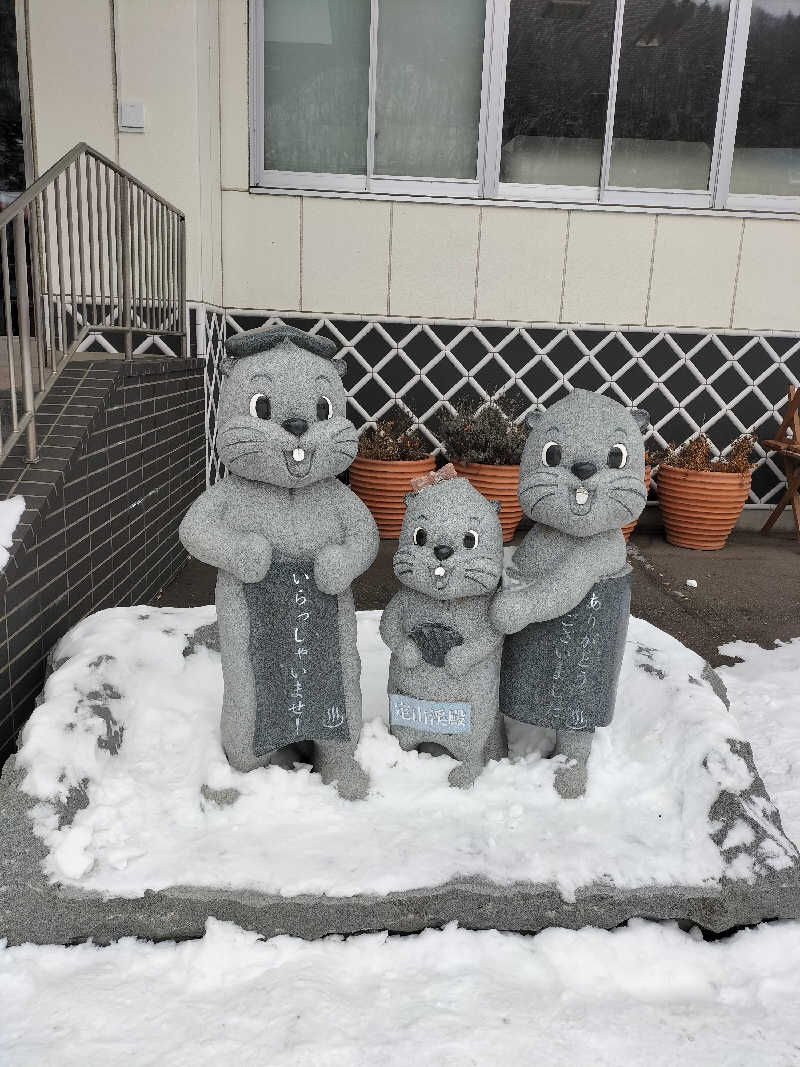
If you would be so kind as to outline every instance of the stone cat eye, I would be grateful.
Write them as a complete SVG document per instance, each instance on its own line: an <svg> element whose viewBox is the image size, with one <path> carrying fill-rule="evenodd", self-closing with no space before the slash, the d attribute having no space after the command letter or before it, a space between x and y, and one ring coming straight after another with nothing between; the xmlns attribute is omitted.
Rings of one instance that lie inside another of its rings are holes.
<svg viewBox="0 0 800 1067"><path fill-rule="evenodd" d="M317 402L316 412L318 421L324 421L329 419L332 417L333 411L332 404L329 398L325 396L321 396Z"/></svg>
<svg viewBox="0 0 800 1067"><path fill-rule="evenodd" d="M478 543L478 536L477 532L473 530L470 530L465 533L463 540L464 547L468 549L474 549Z"/></svg>
<svg viewBox="0 0 800 1067"><path fill-rule="evenodd" d="M413 539L415 544L420 547L425 545L427 541L427 532L424 527L419 526L414 531Z"/></svg>
<svg viewBox="0 0 800 1067"><path fill-rule="evenodd" d="M551 467L555 467L560 464L562 457L562 448L556 443L551 441L546 443L543 447L542 452L542 460L544 464Z"/></svg>
<svg viewBox="0 0 800 1067"><path fill-rule="evenodd" d="M627 461L628 454L627 449L623 444L616 444L609 450L607 461L609 467L614 468L620 468L624 467Z"/></svg>
<svg viewBox="0 0 800 1067"><path fill-rule="evenodd" d="M258 393L254 395L251 399L249 408L251 416L265 420L269 420L271 416L271 404L269 399L266 395Z"/></svg>

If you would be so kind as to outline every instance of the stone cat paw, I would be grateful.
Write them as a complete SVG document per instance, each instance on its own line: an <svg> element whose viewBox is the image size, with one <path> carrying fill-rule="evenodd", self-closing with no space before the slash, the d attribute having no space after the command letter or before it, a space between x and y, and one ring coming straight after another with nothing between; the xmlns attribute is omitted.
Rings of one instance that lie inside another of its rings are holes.
<svg viewBox="0 0 800 1067"><path fill-rule="evenodd" d="M412 669L418 666L422 660L422 656L418 647L412 639L406 638L401 642L396 651L397 658L400 664L407 669Z"/></svg>
<svg viewBox="0 0 800 1067"><path fill-rule="evenodd" d="M252 532L241 536L234 551L231 569L231 573L242 582L247 584L259 582L265 577L270 568L272 560L272 548L268 541L260 534Z"/></svg>
<svg viewBox="0 0 800 1067"><path fill-rule="evenodd" d="M515 633L522 629L527 623L525 616L524 606L510 596L498 594L492 603L489 610L489 618L492 625L498 633L505 634Z"/></svg>
<svg viewBox="0 0 800 1067"><path fill-rule="evenodd" d="M327 545L316 556L314 566L314 579L319 591L331 595L339 595L349 588L352 578L351 572L352 566L352 561L349 554L343 546L335 545Z"/></svg>
<svg viewBox="0 0 800 1067"><path fill-rule="evenodd" d="M474 649L470 649L462 645L453 648L448 651L444 658L444 665L445 669L450 676L456 678L460 676L465 672L475 665L476 659Z"/></svg>

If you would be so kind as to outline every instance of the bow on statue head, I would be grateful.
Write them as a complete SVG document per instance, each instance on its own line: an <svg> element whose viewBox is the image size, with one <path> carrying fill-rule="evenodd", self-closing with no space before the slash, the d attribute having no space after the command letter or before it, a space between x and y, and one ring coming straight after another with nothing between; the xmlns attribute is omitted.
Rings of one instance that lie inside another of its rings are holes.
<svg viewBox="0 0 800 1067"><path fill-rule="evenodd" d="M459 476L452 463L448 463L437 471L432 471L420 476L411 479L410 484L411 491L416 493L429 486L445 481L459 477Z"/></svg>

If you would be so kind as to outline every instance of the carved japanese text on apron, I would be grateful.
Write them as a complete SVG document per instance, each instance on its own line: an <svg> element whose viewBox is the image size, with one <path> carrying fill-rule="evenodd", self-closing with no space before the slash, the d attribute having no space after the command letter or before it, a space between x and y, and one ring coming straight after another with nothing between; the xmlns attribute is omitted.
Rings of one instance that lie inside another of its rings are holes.
<svg viewBox="0 0 800 1067"><path fill-rule="evenodd" d="M307 740L349 740L340 657L338 614L338 598L321 592L313 581L313 562L275 557L264 580L244 586L250 622L249 652L255 681L257 706L254 736L254 751L261 756L293 742Z"/></svg>

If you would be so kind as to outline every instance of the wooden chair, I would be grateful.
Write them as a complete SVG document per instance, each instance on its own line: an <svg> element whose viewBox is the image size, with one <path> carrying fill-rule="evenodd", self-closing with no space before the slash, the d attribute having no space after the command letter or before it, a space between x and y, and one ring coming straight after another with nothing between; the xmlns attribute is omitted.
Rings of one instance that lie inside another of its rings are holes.
<svg viewBox="0 0 800 1067"><path fill-rule="evenodd" d="M788 403L782 420L774 439L761 442L763 447L773 451L781 457L788 487L761 530L761 534L767 534L787 505L791 502L797 535L800 540L800 389L790 384L788 390ZM788 436L789 427L792 431L792 437Z"/></svg>

